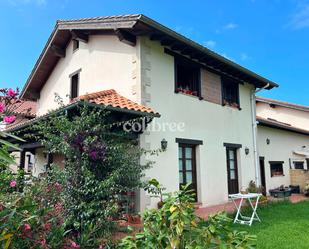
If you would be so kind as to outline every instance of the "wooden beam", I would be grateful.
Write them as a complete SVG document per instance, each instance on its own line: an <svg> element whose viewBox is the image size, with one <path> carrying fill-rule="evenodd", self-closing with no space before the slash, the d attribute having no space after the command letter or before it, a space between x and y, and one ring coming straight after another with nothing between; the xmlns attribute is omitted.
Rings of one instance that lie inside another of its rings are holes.
<svg viewBox="0 0 309 249"><path fill-rule="evenodd" d="M150 36L150 40L156 41L159 40L163 40L161 39L165 36L161 34L153 34Z"/></svg>
<svg viewBox="0 0 309 249"><path fill-rule="evenodd" d="M77 30L73 30L71 31L72 37L72 39L77 40L82 42L87 43L89 39L89 36L83 32Z"/></svg>
<svg viewBox="0 0 309 249"><path fill-rule="evenodd" d="M185 45L179 43L171 46L171 50L177 51L181 51L185 46Z"/></svg>
<svg viewBox="0 0 309 249"><path fill-rule="evenodd" d="M118 29L114 29L115 33L120 41L127 44L131 46L135 46L136 44L136 36L131 34L128 32L124 30Z"/></svg>
<svg viewBox="0 0 309 249"><path fill-rule="evenodd" d="M167 38L165 40L165 38L161 40L161 45L164 46L170 46L176 43L175 42L175 41L171 39Z"/></svg>
<svg viewBox="0 0 309 249"><path fill-rule="evenodd" d="M54 44L53 43L50 47L53 54L58 57L64 58L65 56L65 49L63 49L58 46Z"/></svg>

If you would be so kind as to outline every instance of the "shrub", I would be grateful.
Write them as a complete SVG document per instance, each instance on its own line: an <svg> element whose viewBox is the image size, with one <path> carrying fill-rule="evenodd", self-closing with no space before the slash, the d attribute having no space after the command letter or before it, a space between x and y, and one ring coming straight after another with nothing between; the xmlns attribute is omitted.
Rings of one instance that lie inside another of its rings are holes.
<svg viewBox="0 0 309 249"><path fill-rule="evenodd" d="M205 248L255 248L256 240L255 236L248 235L246 232L231 231L230 226L231 221L225 214L218 214L210 217L207 222L195 215L195 211L193 203L194 199L192 192L188 190L188 185L185 189L179 192L168 194L161 209L154 209L148 210L144 213L143 218L144 227L143 232L138 233L134 236L129 236L123 239L119 244L117 248L123 249L152 248L164 249L167 248L182 249Z"/></svg>

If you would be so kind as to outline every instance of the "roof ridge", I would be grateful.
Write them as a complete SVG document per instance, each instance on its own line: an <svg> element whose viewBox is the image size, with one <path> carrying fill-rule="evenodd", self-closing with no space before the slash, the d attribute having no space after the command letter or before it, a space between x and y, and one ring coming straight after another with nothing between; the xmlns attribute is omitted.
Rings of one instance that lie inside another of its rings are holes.
<svg viewBox="0 0 309 249"><path fill-rule="evenodd" d="M139 19L144 15L140 14L124 14L120 15L110 15L104 16L90 17L71 19L59 19L58 18L57 23L71 22L75 22L82 21L84 22L86 21L90 21L99 20L97 21L104 20L115 19L128 18Z"/></svg>
<svg viewBox="0 0 309 249"><path fill-rule="evenodd" d="M76 98L75 100L87 100L85 101L90 100L96 98L105 96L113 94L117 94L120 95L113 89L107 89L109 90L104 90L96 92L88 93L87 93Z"/></svg>

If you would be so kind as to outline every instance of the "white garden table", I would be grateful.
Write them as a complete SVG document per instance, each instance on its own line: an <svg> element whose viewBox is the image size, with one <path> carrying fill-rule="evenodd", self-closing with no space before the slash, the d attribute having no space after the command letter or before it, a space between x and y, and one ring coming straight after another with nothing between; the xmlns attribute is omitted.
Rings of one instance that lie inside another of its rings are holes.
<svg viewBox="0 0 309 249"><path fill-rule="evenodd" d="M229 195L229 197L233 202L235 206L237 211L236 215L234 219L234 223L246 224L247 225L251 226L253 221L256 220L260 222L261 222L256 210L257 210L259 200L262 195L262 194L255 193L251 193L245 194L237 193L239 194L233 194ZM250 217L242 215L241 211L242 205L243 207L244 200L248 200L249 204L252 209L252 214ZM236 200L240 200L239 204L237 204ZM255 203L253 205L252 201L254 201L255 199Z"/></svg>

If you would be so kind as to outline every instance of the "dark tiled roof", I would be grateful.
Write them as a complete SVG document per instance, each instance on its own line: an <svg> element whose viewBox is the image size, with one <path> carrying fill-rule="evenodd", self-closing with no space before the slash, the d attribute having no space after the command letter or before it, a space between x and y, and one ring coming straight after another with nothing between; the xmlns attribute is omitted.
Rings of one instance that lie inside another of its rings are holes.
<svg viewBox="0 0 309 249"><path fill-rule="evenodd" d="M24 87L20 96L27 98L36 98L31 96L32 92L38 93L55 66L59 60L58 56L54 54L52 47L53 44L64 50L72 37L71 31L84 31L88 33L100 31L109 31L114 32L118 29L123 30L134 36L140 36L138 35L149 36L158 35L163 38L173 42L192 52L192 54L199 55L200 62L210 68L220 73L227 74L244 82L255 85L257 87L263 87L268 84L267 90L279 85L251 71L213 51L182 35L144 15L140 14L134 14L130 15L106 16L100 17L64 20L58 20L55 26ZM45 70L39 70L42 66Z"/></svg>

